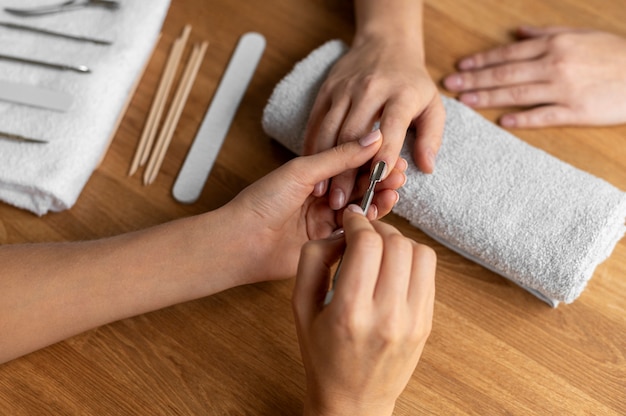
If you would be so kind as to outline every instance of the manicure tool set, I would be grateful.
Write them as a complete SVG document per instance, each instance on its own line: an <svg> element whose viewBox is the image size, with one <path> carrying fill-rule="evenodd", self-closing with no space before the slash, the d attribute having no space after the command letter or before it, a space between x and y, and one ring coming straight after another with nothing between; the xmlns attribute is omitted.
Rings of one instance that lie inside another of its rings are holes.
<svg viewBox="0 0 626 416"><path fill-rule="evenodd" d="M23 83L0 80L0 100L57 111L67 111L71 104L72 98L68 93L54 91ZM60 3L30 8L4 8L4 12L22 18L27 18L48 15L90 7L99 7L114 10L120 8L120 2L111 0L70 0ZM48 37L79 42L86 42L98 45L111 45L112 41L80 34L66 33L41 27L37 25L24 24L11 21L0 21L0 29L23 31L23 32L43 35ZM59 62L54 62L30 56L21 56L0 52L0 61L9 61L54 70L69 71L82 74L88 74L92 71L87 65ZM46 141L35 138L29 138L7 132L0 132L0 138L22 142L39 143L47 143Z"/></svg>

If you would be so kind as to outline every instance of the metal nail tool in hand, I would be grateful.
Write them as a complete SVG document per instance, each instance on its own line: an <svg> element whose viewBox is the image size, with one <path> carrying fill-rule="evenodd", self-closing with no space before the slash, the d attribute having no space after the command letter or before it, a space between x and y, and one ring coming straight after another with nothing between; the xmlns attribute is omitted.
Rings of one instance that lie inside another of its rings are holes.
<svg viewBox="0 0 626 416"><path fill-rule="evenodd" d="M26 9L10 8L3 8L8 13L24 17L37 16L73 10L91 6L99 6L114 10L119 8L120 4L118 1L110 0L69 0L61 3Z"/></svg>
<svg viewBox="0 0 626 416"><path fill-rule="evenodd" d="M366 216L373 199L376 184L381 181L386 168L386 163L383 161L378 161L370 173L369 181L370 180L369 186L364 195L361 204L361 208ZM332 299L334 292L334 288L341 268L342 258L339 263L333 277L331 289L327 292L324 304L327 305Z"/></svg>

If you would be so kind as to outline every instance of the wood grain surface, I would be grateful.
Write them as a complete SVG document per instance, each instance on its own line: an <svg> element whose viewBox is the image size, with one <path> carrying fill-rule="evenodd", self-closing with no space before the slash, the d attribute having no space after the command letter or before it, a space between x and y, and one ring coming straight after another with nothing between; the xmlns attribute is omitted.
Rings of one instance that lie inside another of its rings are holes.
<svg viewBox="0 0 626 416"><path fill-rule="evenodd" d="M242 189L293 156L265 135L261 128L261 114L275 84L301 59L326 40L340 38L349 43L354 29L349 2L272 0L262 2L234 0L172 0L161 38L109 150L72 210L39 217L0 203L0 243L83 240L110 236L210 210L227 203ZM216 295L104 326L0 366L0 415L287 415L301 413L304 377L290 305L293 280L238 287ZM397 216L385 218L415 240L434 246L439 258L434 328L416 372L396 407L396 415L626 415L626 240L621 240L610 258L598 267L586 290L576 302L553 309L512 283L441 246ZM427 0L425 8L427 63L433 77L438 80L452 71L457 58L510 40L511 30L520 24L585 26L608 30L626 36L626 9L622 0L483 0L479 1ZM244 98L199 202L181 206L171 196L172 186L239 36L248 31L258 31L267 38L267 48ZM211 42L160 173L153 185L144 187L139 174L129 178L127 173L172 41L178 36L186 23L193 25L190 42ZM512 131L520 138L626 191L626 126L599 128L558 128ZM489 120L495 120L504 110L481 111Z"/></svg>

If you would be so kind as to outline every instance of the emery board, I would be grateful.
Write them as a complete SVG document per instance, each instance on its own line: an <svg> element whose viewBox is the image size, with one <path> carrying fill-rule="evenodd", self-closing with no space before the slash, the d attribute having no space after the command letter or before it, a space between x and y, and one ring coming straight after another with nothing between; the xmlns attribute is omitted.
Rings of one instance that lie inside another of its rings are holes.
<svg viewBox="0 0 626 416"><path fill-rule="evenodd" d="M65 112L68 110L72 102L72 97L68 94L38 87L31 85L11 82L0 80L0 100L31 106Z"/></svg>
<svg viewBox="0 0 626 416"><path fill-rule="evenodd" d="M240 39L230 60L198 132L193 142L173 187L173 196L178 202L190 204L194 202L199 198L227 134L233 119L265 48L266 40L260 33L250 32L243 35Z"/></svg>

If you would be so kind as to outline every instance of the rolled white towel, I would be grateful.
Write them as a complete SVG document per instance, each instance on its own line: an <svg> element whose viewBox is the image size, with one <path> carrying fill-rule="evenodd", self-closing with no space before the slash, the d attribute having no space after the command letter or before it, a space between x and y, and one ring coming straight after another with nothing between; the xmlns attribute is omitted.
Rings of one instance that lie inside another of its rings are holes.
<svg viewBox="0 0 626 416"><path fill-rule="evenodd" d="M626 231L626 194L605 181L563 162L541 150L531 146L490 122L468 107L444 95L443 99L447 115L443 143L437 158L436 172L430 175L422 174L411 162L407 172L407 183L399 190L400 199L394 211L437 241L464 256L516 283L555 308L560 301L571 303L581 294L597 266L609 256ZM334 62L346 52L348 46L336 40L322 45L303 60L276 86L263 113L263 126L266 133L297 154L301 153L305 126L317 92ZM412 160L410 151L414 134L408 133L402 155L408 161Z"/></svg>

